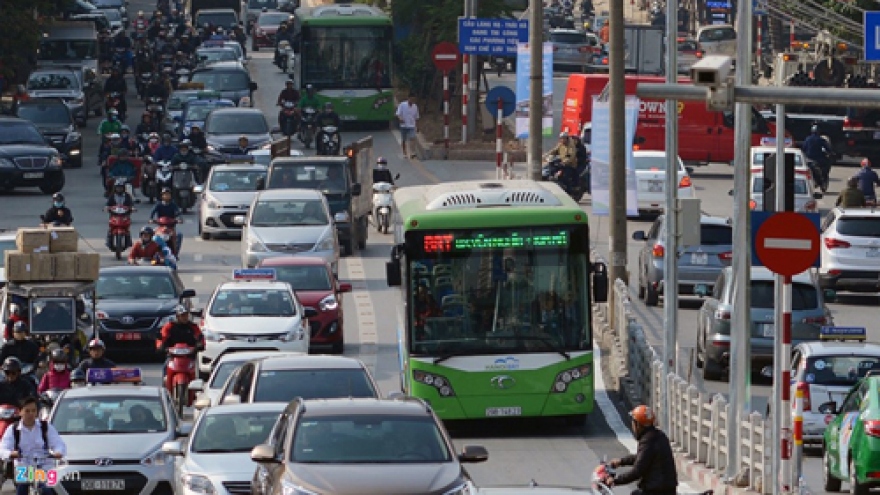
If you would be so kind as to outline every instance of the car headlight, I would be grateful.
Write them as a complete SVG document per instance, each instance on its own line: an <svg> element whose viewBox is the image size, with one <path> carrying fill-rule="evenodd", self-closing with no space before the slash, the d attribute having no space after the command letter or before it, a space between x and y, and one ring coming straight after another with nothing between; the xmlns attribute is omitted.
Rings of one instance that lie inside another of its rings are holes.
<svg viewBox="0 0 880 495"><path fill-rule="evenodd" d="M240 98L238 107L250 107L251 105L251 98L247 96Z"/></svg>
<svg viewBox="0 0 880 495"><path fill-rule="evenodd" d="M63 162L62 161L61 157L59 155L55 155L50 159L48 167L61 167Z"/></svg>
<svg viewBox="0 0 880 495"><path fill-rule="evenodd" d="M207 151L212 152L216 151L217 149L214 145L208 144L206 148Z"/></svg>
<svg viewBox="0 0 880 495"><path fill-rule="evenodd" d="M163 316L159 323L160 328L168 323L171 323L176 321L176 316L172 314L172 315Z"/></svg>
<svg viewBox="0 0 880 495"><path fill-rule="evenodd" d="M319 306L322 311L333 311L337 309L338 305L338 301L333 293L324 298L319 302Z"/></svg>
<svg viewBox="0 0 880 495"><path fill-rule="evenodd" d="M12 161L8 159L0 158L0 168L15 168L15 166Z"/></svg>
<svg viewBox="0 0 880 495"><path fill-rule="evenodd" d="M223 206L222 205L212 197L209 197L206 205L208 209L219 209Z"/></svg>
<svg viewBox="0 0 880 495"><path fill-rule="evenodd" d="M298 485L292 483L286 480L282 480L282 495L320 495L319 493L308 490Z"/></svg>
<svg viewBox="0 0 880 495"><path fill-rule="evenodd" d="M268 250L265 246L260 240L253 237L248 238L248 252L268 252Z"/></svg>
<svg viewBox="0 0 880 495"><path fill-rule="evenodd" d="M146 456L141 460L141 464L145 466L162 466L166 465L169 461L169 456L161 451L161 449L157 449L150 454Z"/></svg>
<svg viewBox="0 0 880 495"><path fill-rule="evenodd" d="M223 340L221 334L218 332L203 328L201 331L206 341L219 342Z"/></svg>
<svg viewBox="0 0 880 495"><path fill-rule="evenodd" d="M282 335L279 340L283 342L292 342L298 340L303 340L303 332L301 328L296 328Z"/></svg>
<svg viewBox="0 0 880 495"><path fill-rule="evenodd" d="M66 138L66 142L69 143L75 142L80 140L81 138L81 133L77 132L69 132Z"/></svg>
<svg viewBox="0 0 880 495"><path fill-rule="evenodd" d="M315 246L315 251L331 251L335 249L335 240L332 236L328 236L318 242Z"/></svg>
<svg viewBox="0 0 880 495"><path fill-rule="evenodd" d="M182 484L186 490L196 493L207 495L213 495L217 493L212 483L208 477L202 475L192 474L183 474L181 478Z"/></svg>
<svg viewBox="0 0 880 495"><path fill-rule="evenodd" d="M350 221L350 217L348 211L339 211L341 212L337 212L334 216L334 221L339 222L348 222Z"/></svg>
<svg viewBox="0 0 880 495"><path fill-rule="evenodd" d="M466 483L462 483L454 488L443 493L443 495L468 495L470 492Z"/></svg>

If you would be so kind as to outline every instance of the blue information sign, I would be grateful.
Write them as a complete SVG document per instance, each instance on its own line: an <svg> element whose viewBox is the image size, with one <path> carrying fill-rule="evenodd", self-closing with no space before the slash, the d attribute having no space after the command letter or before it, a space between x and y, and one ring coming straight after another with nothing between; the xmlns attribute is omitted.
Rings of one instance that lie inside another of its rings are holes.
<svg viewBox="0 0 880 495"><path fill-rule="evenodd" d="M464 54L503 55L515 56L517 52L517 43L528 43L528 20L522 20L471 18L459 18L459 51Z"/></svg>
<svg viewBox="0 0 880 495"><path fill-rule="evenodd" d="M485 100L485 104L490 114L494 116L497 115L498 105L498 99L502 99L502 113L505 118L514 112L516 103L516 97L514 91L508 87L499 85L492 88L487 94Z"/></svg>
<svg viewBox="0 0 880 495"><path fill-rule="evenodd" d="M872 62L876 62L880 61L880 11L865 11L863 24L864 28L864 55L865 61Z"/></svg>

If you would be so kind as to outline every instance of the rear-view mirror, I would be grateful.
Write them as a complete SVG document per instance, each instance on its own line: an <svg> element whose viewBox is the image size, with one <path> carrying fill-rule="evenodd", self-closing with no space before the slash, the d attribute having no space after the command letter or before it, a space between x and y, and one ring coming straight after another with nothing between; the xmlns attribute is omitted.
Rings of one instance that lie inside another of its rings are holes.
<svg viewBox="0 0 880 495"><path fill-rule="evenodd" d="M205 384L203 380L199 379L198 379L191 381L188 386L188 390L192 392L202 392Z"/></svg>
<svg viewBox="0 0 880 495"><path fill-rule="evenodd" d="M341 283L340 282L338 291L344 293L351 292L352 290L352 284L348 283Z"/></svg>
<svg viewBox="0 0 880 495"><path fill-rule="evenodd" d="M240 404L241 402L241 398L239 395L235 394L229 394L222 400L221 404L226 405L231 405Z"/></svg>
<svg viewBox="0 0 880 495"><path fill-rule="evenodd" d="M282 132L280 126L274 126L270 129L270 133L273 134L281 134Z"/></svg>
<svg viewBox="0 0 880 495"><path fill-rule="evenodd" d="M823 198L823 193L819 192L814 192L813 195L813 199L819 200Z"/></svg>
<svg viewBox="0 0 880 495"><path fill-rule="evenodd" d="M460 462L467 463L478 463L487 461L489 456L488 451L483 446L475 445L465 445L458 457Z"/></svg>
<svg viewBox="0 0 880 495"><path fill-rule="evenodd" d="M251 82L249 85L250 92L251 91L256 91L258 88L258 86L256 82Z"/></svg>
<svg viewBox="0 0 880 495"><path fill-rule="evenodd" d="M598 303L607 303L608 299L608 293L609 281L607 267L606 263L598 262L590 263L591 270L593 297L593 302Z"/></svg>
<svg viewBox="0 0 880 495"><path fill-rule="evenodd" d="M251 452L251 459L255 462L260 463L277 464L281 462L275 453L274 447L266 444L261 444L253 448Z"/></svg>
<svg viewBox="0 0 880 495"><path fill-rule="evenodd" d="M178 438L182 437L186 437L190 435L193 429L194 423L190 421L186 421L180 423L175 432L175 436Z"/></svg>
<svg viewBox="0 0 880 495"><path fill-rule="evenodd" d="M694 168L692 167L685 167L688 175L692 175L694 172Z"/></svg>
<svg viewBox="0 0 880 495"><path fill-rule="evenodd" d="M356 183L352 184L351 192L352 196L360 196L362 191L361 184L359 183Z"/></svg>
<svg viewBox="0 0 880 495"><path fill-rule="evenodd" d="M400 173L399 173L395 175L394 180L398 180L400 177Z"/></svg>
<svg viewBox="0 0 880 495"><path fill-rule="evenodd" d="M201 399L196 400L193 405L193 406L196 410L200 410L208 408L212 405L210 399L205 398L201 398Z"/></svg>
<svg viewBox="0 0 880 495"><path fill-rule="evenodd" d="M694 293L696 296L705 297L709 295L709 289L707 285L703 284L698 284L694 286Z"/></svg>
<svg viewBox="0 0 880 495"><path fill-rule="evenodd" d="M305 307L304 310L304 316L307 318L317 317L318 316L318 312L315 308L311 307Z"/></svg>
<svg viewBox="0 0 880 495"><path fill-rule="evenodd" d="M170 441L162 444L161 451L168 455L175 456L179 456L183 455L183 450L182 443L178 441Z"/></svg>
<svg viewBox="0 0 880 495"><path fill-rule="evenodd" d="M837 406L835 401L830 401L823 403L818 406L818 411L823 414L830 414L832 415L837 414Z"/></svg>
<svg viewBox="0 0 880 495"><path fill-rule="evenodd" d="M640 241L643 241L647 240L646 232L642 231L635 231L632 235L632 239Z"/></svg>
<svg viewBox="0 0 880 495"><path fill-rule="evenodd" d="M734 196L734 190L732 189L728 191L728 195L730 196Z"/></svg>
<svg viewBox="0 0 880 495"><path fill-rule="evenodd" d="M402 281L401 266L399 260L397 259L386 262L386 279L388 287L399 287Z"/></svg>
<svg viewBox="0 0 880 495"><path fill-rule="evenodd" d="M205 187L204 189L204 185L200 184L193 186L193 190L194 194L200 194L204 193Z"/></svg>
<svg viewBox="0 0 880 495"><path fill-rule="evenodd" d="M180 300L196 297L196 291L193 289L185 289L181 294L180 296Z"/></svg>

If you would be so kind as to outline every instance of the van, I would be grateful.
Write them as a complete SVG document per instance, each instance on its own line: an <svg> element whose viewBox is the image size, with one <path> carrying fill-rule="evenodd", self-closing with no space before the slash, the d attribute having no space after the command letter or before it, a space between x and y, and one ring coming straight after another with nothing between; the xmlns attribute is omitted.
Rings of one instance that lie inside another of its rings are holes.
<svg viewBox="0 0 880 495"><path fill-rule="evenodd" d="M688 164L703 164L718 162L732 163L734 156L734 120L732 111L714 112L707 110L705 103L700 101L678 101L679 123L679 157ZM592 119L592 97L602 93L608 82L608 74L571 74L563 102L562 130L579 134ZM634 147L641 150L665 150L665 102L661 100L641 100ZM752 109L752 146L758 146L775 137L776 130L775 125L770 123L757 111ZM625 89L626 95L635 95L636 88L639 83L650 83L665 84L665 78L656 76L626 75ZM679 79L679 83L688 83L689 79Z"/></svg>
<svg viewBox="0 0 880 495"><path fill-rule="evenodd" d="M696 38L699 45L706 55L720 55L735 58L737 47L737 33L731 25L708 25L698 28Z"/></svg>
<svg viewBox="0 0 880 495"><path fill-rule="evenodd" d="M98 64L101 57L100 48L97 37L97 30L94 21L85 20L83 21L55 21L50 24L40 40L37 61L37 65L43 67L79 65L90 70L96 74L100 73Z"/></svg>

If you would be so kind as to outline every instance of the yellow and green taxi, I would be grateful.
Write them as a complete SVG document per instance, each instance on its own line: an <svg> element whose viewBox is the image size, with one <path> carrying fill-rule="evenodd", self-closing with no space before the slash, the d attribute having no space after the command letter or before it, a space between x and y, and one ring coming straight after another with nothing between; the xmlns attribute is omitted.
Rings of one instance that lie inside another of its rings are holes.
<svg viewBox="0 0 880 495"><path fill-rule="evenodd" d="M839 406L833 400L819 405L819 411L827 415L828 426L824 433L825 452L823 461L824 467L824 489L829 492L840 491L842 481L850 483L850 492L856 495L867 495L871 487L880 487L880 370L873 369L851 389Z"/></svg>

